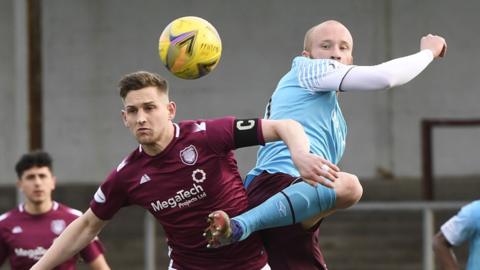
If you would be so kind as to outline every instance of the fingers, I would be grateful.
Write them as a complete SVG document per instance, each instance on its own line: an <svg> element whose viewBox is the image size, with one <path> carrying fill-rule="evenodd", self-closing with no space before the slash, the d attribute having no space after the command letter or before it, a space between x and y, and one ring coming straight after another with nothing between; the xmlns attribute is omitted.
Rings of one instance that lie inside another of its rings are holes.
<svg viewBox="0 0 480 270"><path fill-rule="evenodd" d="M317 180L306 179L304 178L303 180L312 186L315 187L319 184L320 184L329 188L332 188L333 190L334 186L333 183L331 181L321 177Z"/></svg>
<svg viewBox="0 0 480 270"><path fill-rule="evenodd" d="M421 49L427 49L431 50L435 58L440 57L444 57L446 53L447 47L446 41L443 37L436 35L429 34L421 38Z"/></svg>
<svg viewBox="0 0 480 270"><path fill-rule="evenodd" d="M319 176L321 177L318 179L325 178L333 182L338 178L338 173L334 171L330 170L323 170L322 168L322 171L317 173L318 177Z"/></svg>
<svg viewBox="0 0 480 270"><path fill-rule="evenodd" d="M446 54L447 48L447 44L445 43L439 55L439 57L443 58Z"/></svg>
<svg viewBox="0 0 480 270"><path fill-rule="evenodd" d="M334 171L335 172L340 172L340 171L339 167L334 164L331 162L325 159L323 159L323 164L328 166L329 168L330 169Z"/></svg>
<svg viewBox="0 0 480 270"><path fill-rule="evenodd" d="M314 186L317 184L321 184L328 187L333 188L333 182L338 178L338 174L340 171L339 167L327 160L314 154L310 153L306 153L301 155L291 156L300 173L300 176L304 179L310 184Z"/></svg>

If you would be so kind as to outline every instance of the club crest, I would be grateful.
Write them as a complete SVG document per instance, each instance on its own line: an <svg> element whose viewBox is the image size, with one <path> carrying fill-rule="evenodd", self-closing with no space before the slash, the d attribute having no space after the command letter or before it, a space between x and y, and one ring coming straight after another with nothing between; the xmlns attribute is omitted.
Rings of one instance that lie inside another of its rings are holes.
<svg viewBox="0 0 480 270"><path fill-rule="evenodd" d="M53 220L51 223L51 228L52 232L56 234L56 235L60 235L62 233L66 226L66 222L64 220L58 219L60 220Z"/></svg>
<svg viewBox="0 0 480 270"><path fill-rule="evenodd" d="M187 165L194 165L196 162L198 157L198 153L195 147L196 146L191 145L180 151L180 156L183 163Z"/></svg>

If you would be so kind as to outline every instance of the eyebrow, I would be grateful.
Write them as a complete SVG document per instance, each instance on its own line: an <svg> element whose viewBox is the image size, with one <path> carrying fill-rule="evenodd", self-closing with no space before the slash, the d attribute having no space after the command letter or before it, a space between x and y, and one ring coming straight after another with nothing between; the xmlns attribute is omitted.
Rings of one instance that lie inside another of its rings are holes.
<svg viewBox="0 0 480 270"><path fill-rule="evenodd" d="M145 102L140 104L140 106L151 105L155 105L155 102L153 101L148 101L150 102ZM137 106L135 105L126 105L125 108L137 108Z"/></svg>
<svg viewBox="0 0 480 270"><path fill-rule="evenodd" d="M45 176L48 174L41 172L43 173L34 173L25 175L25 178L29 178L34 177L38 175L39 176Z"/></svg>

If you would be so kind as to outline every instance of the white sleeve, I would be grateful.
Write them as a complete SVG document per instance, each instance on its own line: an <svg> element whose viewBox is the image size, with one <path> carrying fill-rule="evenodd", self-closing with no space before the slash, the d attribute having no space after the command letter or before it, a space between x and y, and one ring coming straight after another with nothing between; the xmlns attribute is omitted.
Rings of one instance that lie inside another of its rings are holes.
<svg viewBox="0 0 480 270"><path fill-rule="evenodd" d="M440 230L446 239L450 244L454 246L458 246L464 242L472 237L475 231L474 228L474 221L471 216L467 213L460 211L461 212L451 218L441 226Z"/></svg>
<svg viewBox="0 0 480 270"><path fill-rule="evenodd" d="M433 60L433 54L430 50L426 49L417 53L407 56L399 58L374 66L355 66L347 72L340 86L340 91L352 91L375 90L382 90L405 84L421 73Z"/></svg>

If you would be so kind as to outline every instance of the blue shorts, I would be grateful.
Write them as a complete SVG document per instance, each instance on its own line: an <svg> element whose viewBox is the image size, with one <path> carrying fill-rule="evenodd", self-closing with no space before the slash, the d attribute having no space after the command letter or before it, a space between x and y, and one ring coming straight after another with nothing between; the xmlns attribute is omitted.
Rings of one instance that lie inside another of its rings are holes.
<svg viewBox="0 0 480 270"><path fill-rule="evenodd" d="M308 230L304 229L301 224L263 230L260 232L269 260L269 264L273 270L328 270L319 247L318 237L319 235L319 224ZM264 171L261 175L255 176L252 180L251 176L247 176L248 184L246 188L249 202L249 207L252 208L260 204L272 196L300 179L287 174L279 173L271 174Z"/></svg>

